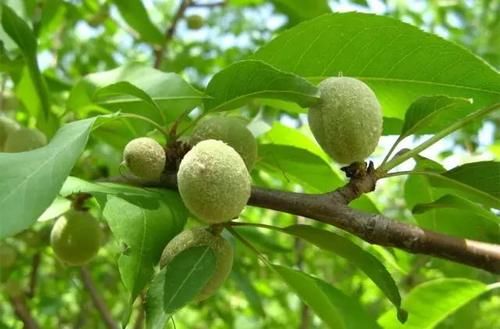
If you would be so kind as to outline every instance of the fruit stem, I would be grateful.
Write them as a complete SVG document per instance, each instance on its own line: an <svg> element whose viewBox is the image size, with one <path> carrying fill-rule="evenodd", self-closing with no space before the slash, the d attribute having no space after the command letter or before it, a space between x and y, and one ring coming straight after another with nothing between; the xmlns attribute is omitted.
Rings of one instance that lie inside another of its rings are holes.
<svg viewBox="0 0 500 329"><path fill-rule="evenodd" d="M475 112L458 121L446 128L442 130L421 144L414 148L414 149L404 153L401 155L380 166L377 170L379 174L378 177L384 177L388 171L409 159L413 157L451 133L461 128L467 124L478 118L487 114L495 110L500 109L500 102L491 106Z"/></svg>
<svg viewBox="0 0 500 329"><path fill-rule="evenodd" d="M146 117L140 115L129 113L122 113L121 112L120 117L127 118L129 118L141 120L149 123L152 125L165 136L165 137L168 141L169 135L169 133L160 125L154 121Z"/></svg>

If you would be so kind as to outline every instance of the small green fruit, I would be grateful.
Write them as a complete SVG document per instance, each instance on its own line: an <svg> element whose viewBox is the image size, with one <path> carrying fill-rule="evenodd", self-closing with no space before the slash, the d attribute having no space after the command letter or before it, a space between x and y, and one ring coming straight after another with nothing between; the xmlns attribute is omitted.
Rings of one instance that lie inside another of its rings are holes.
<svg viewBox="0 0 500 329"><path fill-rule="evenodd" d="M8 135L20 128L19 127L18 124L14 121L4 116L0 116L0 152L4 151L4 146L7 139Z"/></svg>
<svg viewBox="0 0 500 329"><path fill-rule="evenodd" d="M8 268L12 267L15 263L17 258L17 253L15 249L11 245L5 244L0 244L0 268Z"/></svg>
<svg viewBox="0 0 500 329"><path fill-rule="evenodd" d="M9 134L5 142L4 149L5 152L15 153L28 151L39 148L47 144L47 139L43 133L36 129L22 128L16 130Z"/></svg>
<svg viewBox="0 0 500 329"><path fill-rule="evenodd" d="M142 137L131 140L126 146L123 153L123 157L126 165L135 176L150 180L155 180L159 179L165 166L166 158L165 152L162 146L154 139L146 137Z"/></svg>
<svg viewBox="0 0 500 329"><path fill-rule="evenodd" d="M92 259L97 253L100 247L101 231L98 221L89 213L85 211L70 210L57 220L52 229L51 234L51 245L55 253L61 260L70 265L81 265L86 263Z"/></svg>
<svg viewBox="0 0 500 329"><path fill-rule="evenodd" d="M168 266L175 256L187 249L192 247L209 246L213 251L216 257L215 271L213 275L198 294L195 300L200 301L204 300L211 296L224 282L230 274L233 262L233 250L231 244L220 235L216 235L203 228L196 228L198 229L185 230L171 240L165 248L162 254L160 262L160 267Z"/></svg>
<svg viewBox="0 0 500 329"><path fill-rule="evenodd" d="M204 20L202 16L198 15L191 15L187 17L187 27L192 30L197 30L203 27L204 23Z"/></svg>
<svg viewBox="0 0 500 329"><path fill-rule="evenodd" d="M310 108L308 116L310 128L319 145L336 161L343 164L350 164L357 161L363 161L375 150L382 132L382 116L381 107L373 91L363 82L354 78L342 77L333 77L324 80L319 84L320 100L318 104Z"/></svg>
<svg viewBox="0 0 500 329"><path fill-rule="evenodd" d="M194 145L203 140L212 139L223 141L237 151L244 161L249 171L252 169L257 157L257 144L255 139L251 132L247 129L243 120L236 117L216 117L200 122L194 129L190 141L192 145Z"/></svg>
<svg viewBox="0 0 500 329"><path fill-rule="evenodd" d="M250 196L250 178L244 162L235 150L221 141L211 140L206 140L197 144L186 154L181 162L177 175L179 192L187 208L202 221L210 224L226 222L239 216Z"/></svg>

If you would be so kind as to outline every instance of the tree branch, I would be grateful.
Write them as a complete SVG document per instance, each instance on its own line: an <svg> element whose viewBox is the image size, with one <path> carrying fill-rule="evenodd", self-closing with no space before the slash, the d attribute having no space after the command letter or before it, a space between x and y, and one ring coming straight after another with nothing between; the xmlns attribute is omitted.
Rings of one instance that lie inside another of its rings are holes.
<svg viewBox="0 0 500 329"><path fill-rule="evenodd" d="M112 317L104 301L98 292L94 284L89 271L86 267L80 267L80 273L82 281L90 296L95 306L102 318L105 324L108 329L119 329L119 326L115 322Z"/></svg>
<svg viewBox="0 0 500 329"><path fill-rule="evenodd" d="M166 55L168 48L169 44L173 37L177 28L178 21L183 17L185 10L191 5L191 0L182 0L182 1L177 11L174 16L170 25L165 32L164 37L164 41L160 47L160 48L154 51L155 55L154 68L159 68L161 65Z"/></svg>
<svg viewBox="0 0 500 329"><path fill-rule="evenodd" d="M342 188L327 194L310 194L281 191L257 187L253 187L248 205L275 210L316 220L340 228L353 234L370 243L388 247L395 247L411 253L430 255L483 269L490 272L500 274L500 245L493 244L455 237L421 228L417 226L389 219L379 214L368 214L349 208L348 203L363 194L373 190L375 186L374 172L369 167L366 175L351 178L350 182ZM164 175L161 184L152 184L155 185L176 189L176 175L173 173Z"/></svg>
<svg viewBox="0 0 500 329"><path fill-rule="evenodd" d="M11 303L15 313L17 316L23 323L25 329L38 329L40 328L31 314L27 305L23 294L10 294L9 297Z"/></svg>

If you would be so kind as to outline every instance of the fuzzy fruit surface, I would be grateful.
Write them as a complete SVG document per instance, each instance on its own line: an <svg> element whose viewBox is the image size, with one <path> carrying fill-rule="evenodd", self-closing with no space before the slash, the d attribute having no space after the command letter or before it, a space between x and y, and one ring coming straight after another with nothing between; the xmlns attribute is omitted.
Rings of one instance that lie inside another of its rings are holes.
<svg viewBox="0 0 500 329"><path fill-rule="evenodd" d="M160 262L160 267L166 267L173 259L177 255L188 248L204 246L209 246L216 256L215 270L213 275L198 294L195 300L199 301L209 298L221 286L230 274L233 262L233 250L231 244L220 235L216 235L204 228L195 228L197 229L186 230L180 233L169 242L163 251Z"/></svg>
<svg viewBox="0 0 500 329"><path fill-rule="evenodd" d="M126 146L123 153L123 157L126 165L134 175L141 178L154 180L159 179L164 168L166 160L165 152L162 146L154 139L146 137L142 137L131 140Z"/></svg>
<svg viewBox="0 0 500 329"><path fill-rule="evenodd" d="M15 131L19 129L19 127L16 122L4 116L0 116L0 152L4 151L4 146L7 139L8 135Z"/></svg>
<svg viewBox="0 0 500 329"><path fill-rule="evenodd" d="M250 177L244 162L238 153L231 147L221 141L213 140L205 140L194 146L182 159L177 175L179 192L186 207L200 220L210 224L226 222L238 217L245 206L250 196Z"/></svg>
<svg viewBox="0 0 500 329"><path fill-rule="evenodd" d="M101 231L98 221L89 213L85 211L70 210L62 216L58 218L51 231L51 245L55 253L61 260L70 265L81 265L86 263L92 259L97 253L100 247Z"/></svg>
<svg viewBox="0 0 500 329"><path fill-rule="evenodd" d="M45 135L37 129L21 128L16 130L9 134L5 142L4 147L4 152L14 153L28 151L39 148L47 144L47 140Z"/></svg>
<svg viewBox="0 0 500 329"><path fill-rule="evenodd" d="M187 17L187 27L192 30L196 30L200 29L203 26L204 22L204 18L199 15L191 15Z"/></svg>
<svg viewBox="0 0 500 329"><path fill-rule="evenodd" d="M17 257L17 253L15 249L11 246L7 244L0 244L0 268L8 268L14 265L16 261Z"/></svg>
<svg viewBox="0 0 500 329"><path fill-rule="evenodd" d="M244 161L249 171L252 169L257 157L257 145L255 137L253 135L247 128L244 121L240 118L234 117L214 117L200 122L194 129L190 141L192 145L194 145L203 140L211 139L220 140L227 144L237 151Z"/></svg>
<svg viewBox="0 0 500 329"><path fill-rule="evenodd" d="M324 80L319 84L320 98L319 103L309 109L308 116L310 128L315 138L326 153L330 155L332 159L342 164L350 164L356 161L363 161L375 150L382 132L382 114L381 107L373 91L363 82L354 78L342 77L333 77Z"/></svg>

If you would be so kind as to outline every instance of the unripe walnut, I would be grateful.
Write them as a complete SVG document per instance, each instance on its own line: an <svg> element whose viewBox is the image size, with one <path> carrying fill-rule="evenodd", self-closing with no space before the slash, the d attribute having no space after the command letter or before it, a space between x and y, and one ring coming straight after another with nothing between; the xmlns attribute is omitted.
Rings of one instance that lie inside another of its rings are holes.
<svg viewBox="0 0 500 329"><path fill-rule="evenodd" d="M192 30L197 30L203 27L204 21L203 17L199 15L191 15L187 17L187 27Z"/></svg>
<svg viewBox="0 0 500 329"><path fill-rule="evenodd" d="M179 192L186 207L200 220L210 224L226 222L239 216L250 196L250 178L244 162L235 150L223 142L214 140L205 140L194 146L182 159L177 175Z"/></svg>
<svg viewBox="0 0 500 329"><path fill-rule="evenodd" d="M8 135L20 128L19 127L16 122L4 116L0 116L0 152L4 151L4 146L7 139Z"/></svg>
<svg viewBox="0 0 500 329"><path fill-rule="evenodd" d="M123 153L123 157L126 165L133 174L138 177L151 180L159 179L165 166L166 158L165 152L162 146L154 139L146 137L142 137L131 140L126 146Z"/></svg>
<svg viewBox="0 0 500 329"><path fill-rule="evenodd" d="M182 232L170 241L165 248L162 254L160 262L161 267L167 266L173 259L177 255L188 248L204 246L209 246L214 253L216 258L215 270L212 276L198 294L195 300L200 301L208 298L221 286L230 274L233 262L233 250L231 244L220 235L216 235L203 228L195 228L197 229L186 230Z"/></svg>
<svg viewBox="0 0 500 329"><path fill-rule="evenodd" d="M319 84L320 96L319 103L310 108L308 116L310 128L317 141L324 150L334 160L343 164L350 164L357 161L363 161L375 150L382 132L382 123L383 119L380 105L373 91L363 82L354 78L342 77L333 77L324 80Z"/></svg>
<svg viewBox="0 0 500 329"><path fill-rule="evenodd" d="M201 121L194 129L192 133L190 142L194 145L203 140L211 139L220 140L227 144L237 151L244 161L249 171L252 169L257 157L257 144L255 138L247 128L243 120L236 117L214 117L207 120Z"/></svg>
<svg viewBox="0 0 500 329"><path fill-rule="evenodd" d="M17 253L15 249L11 245L7 244L0 244L0 268L8 268L13 266L14 265L17 258Z"/></svg>
<svg viewBox="0 0 500 329"><path fill-rule="evenodd" d="M5 142L4 149L5 152L15 153L28 151L39 148L47 144L47 139L43 133L36 129L22 128L14 131L9 134Z"/></svg>
<svg viewBox="0 0 500 329"><path fill-rule="evenodd" d="M92 259L97 253L100 247L101 235L101 230L98 221L89 213L85 211L70 210L62 216L58 218L53 227L51 233L51 245L58 258L70 265L83 265Z"/></svg>

